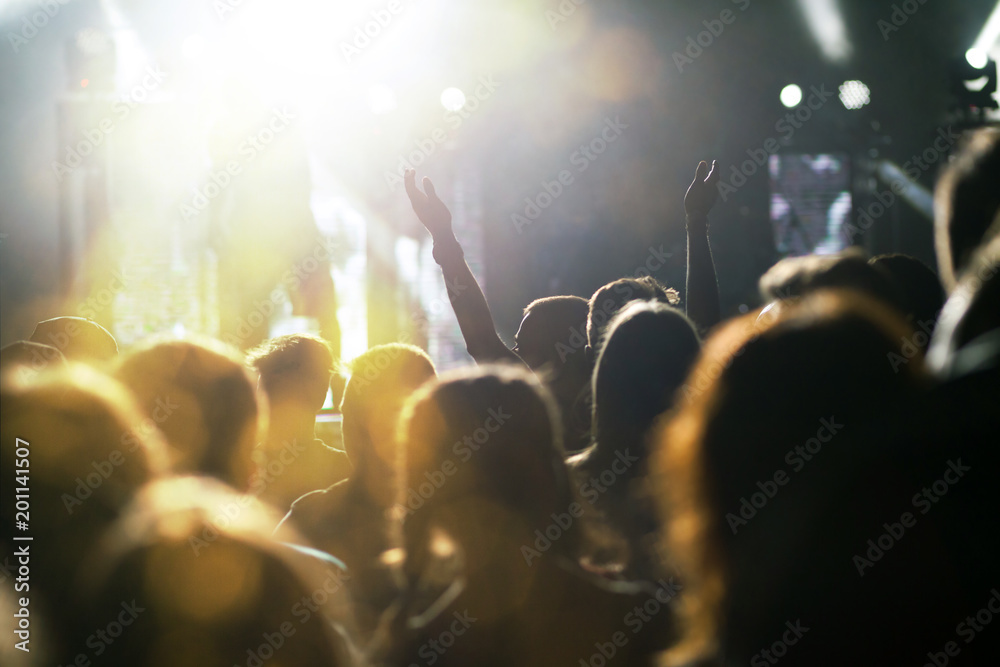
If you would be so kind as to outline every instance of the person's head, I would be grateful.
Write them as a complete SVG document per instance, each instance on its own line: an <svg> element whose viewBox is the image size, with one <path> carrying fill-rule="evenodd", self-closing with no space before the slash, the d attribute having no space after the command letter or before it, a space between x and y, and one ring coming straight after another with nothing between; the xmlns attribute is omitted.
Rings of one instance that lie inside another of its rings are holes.
<svg viewBox="0 0 1000 667"><path fill-rule="evenodd" d="M887 274L893 282L902 296L905 309L904 313L913 328L917 329L924 325L929 329L933 328L944 302L945 294L939 278L930 267L914 257L903 254L885 254L870 258L869 263Z"/></svg>
<svg viewBox="0 0 1000 667"><path fill-rule="evenodd" d="M412 345L394 343L373 347L348 364L349 376L341 405L344 450L356 470L363 474L381 474L394 468L396 456L396 422L408 398L423 384L436 375L434 364L424 351Z"/></svg>
<svg viewBox="0 0 1000 667"><path fill-rule="evenodd" d="M152 483L142 490L121 520L107 533L99 558L88 569L92 603L90 610L94 618L117 618L131 626L105 646L101 664L134 665L218 665L247 664L248 655L258 663L330 666L341 664L341 644L333 635L326 615L328 599L336 598L346 575L282 543L304 544L299 536L286 526L271 534L280 516L262 503L239 496L233 489L205 477L175 477Z"/></svg>
<svg viewBox="0 0 1000 667"><path fill-rule="evenodd" d="M917 362L893 367L891 355L901 356L900 343L907 331L903 322L881 304L853 291L820 291L787 308L773 321L758 323L754 314L732 321L709 339L687 382L693 388L661 430L652 463L661 513L667 519L664 546L680 566L685 578L685 613L689 630L683 650L700 645L702 649L722 637L743 650L747 641L759 640L760 622L771 622L797 594L823 578L826 554L799 551L806 535L821 540L822 526L810 524L809 512L829 512L837 497L819 478L835 486L838 474L880 453L881 439L868 435L874 427L893 433L892 414L910 403L917 394L921 369ZM837 572L857 576L848 554ZM816 592L809 604L829 593Z"/></svg>
<svg viewBox="0 0 1000 667"><path fill-rule="evenodd" d="M659 302L634 302L618 313L610 325L598 359L593 378L594 414L594 428L598 449L612 459L618 448L629 447L645 461L645 435L657 417L671 406L674 395L681 386L699 353L700 341L692 323L676 309Z"/></svg>
<svg viewBox="0 0 1000 667"><path fill-rule="evenodd" d="M259 405L254 382L237 351L216 340L156 340L129 353L118 366L115 376L131 389L145 413L165 435L171 448L172 466L176 472L212 476L239 489L246 489L253 471L252 451L264 431L267 418L266 405Z"/></svg>
<svg viewBox="0 0 1000 667"><path fill-rule="evenodd" d="M289 403L300 406L312 412L318 412L322 407L326 397L334 364L334 359L328 343L317 336L306 334L291 334L270 339L247 353L247 361L260 374L260 384L266 393L271 406Z"/></svg>
<svg viewBox="0 0 1000 667"><path fill-rule="evenodd" d="M113 336L103 327L91 320L78 317L62 316L38 322L30 337L30 341L47 345L57 348L67 360L95 364L102 364L113 361L118 355L118 346Z"/></svg>
<svg viewBox="0 0 1000 667"><path fill-rule="evenodd" d="M1000 179L1000 130L992 128L978 130L966 139L956 157L939 179L935 193L935 242L940 275L945 287L950 291L971 259L976 249L983 241L1000 208L1000 188L996 187Z"/></svg>
<svg viewBox="0 0 1000 667"><path fill-rule="evenodd" d="M1000 330L1000 235L977 253L961 277L942 311L939 327L935 332L928 358L928 364L938 372L967 372L986 363L996 363L997 352L988 353L985 348L969 356L960 364L956 364L959 352L973 342L989 333ZM960 368L968 363L970 367Z"/></svg>
<svg viewBox="0 0 1000 667"><path fill-rule="evenodd" d="M403 444L399 460L398 503L409 510L403 524L409 572L421 572L441 546L450 542L461 545L468 569L477 570L496 560L524 559L522 541L551 522L553 514L566 513L573 500L568 474L561 452L561 435L557 409L548 391L530 372L512 367L497 366L455 371L427 385L413 396L400 423L400 438ZM568 530L555 544L554 552L568 555L577 549L576 532ZM413 492L426 498L421 506L413 508ZM444 482L426 490L427 482L440 477Z"/></svg>
<svg viewBox="0 0 1000 667"><path fill-rule="evenodd" d="M574 296L555 296L535 300L525 308L523 318L515 337L516 344L515 351L533 371L547 370L558 371L565 362L583 357L581 346L587 325L589 305L586 299Z"/></svg>
<svg viewBox="0 0 1000 667"><path fill-rule="evenodd" d="M59 350L51 346L29 341L16 341L0 349L0 372L12 371L17 373L19 377L29 378L48 370L67 370L67 361Z"/></svg>
<svg viewBox="0 0 1000 667"><path fill-rule="evenodd" d="M903 296L888 274L868 262L862 253L850 250L838 255L813 255L783 259L770 268L759 280L759 291L765 303L800 298L819 290L834 289L852 289L879 300L905 315L905 305Z"/></svg>
<svg viewBox="0 0 1000 667"><path fill-rule="evenodd" d="M680 297L676 290L666 287L650 275L639 278L622 278L611 282L598 289L590 298L587 325L587 335L588 345L591 350L597 351L609 323L620 310L628 303L635 300L656 301L674 306L680 303Z"/></svg>
<svg viewBox="0 0 1000 667"><path fill-rule="evenodd" d="M61 617L70 602L70 592L81 562L99 538L101 532L115 521L140 487L166 471L166 450L155 429L150 429L128 391L121 384L85 366L75 365L64 371L44 374L23 382L14 375L5 376L0 395L0 409L3 415L0 432L4 444L0 449L0 467L10 479L3 485L11 500L0 504L0 526L6 554L22 543L5 541L22 532L15 530L15 522L25 518L22 503L14 503L15 470L22 471L27 480L22 485L30 497L31 533L34 545L32 563L43 576L38 578L38 587L55 606L48 610Z"/></svg>

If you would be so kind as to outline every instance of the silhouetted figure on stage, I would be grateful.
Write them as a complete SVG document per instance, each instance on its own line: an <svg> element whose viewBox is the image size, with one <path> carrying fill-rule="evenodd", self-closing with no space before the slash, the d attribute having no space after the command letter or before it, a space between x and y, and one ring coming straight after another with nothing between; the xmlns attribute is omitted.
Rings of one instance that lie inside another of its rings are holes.
<svg viewBox="0 0 1000 667"><path fill-rule="evenodd" d="M340 358L340 329L337 319L337 300L330 268L333 251L333 243L320 232L310 207L312 189L307 151L296 123L295 113L283 107L263 109L250 102L230 119L218 124L210 140L212 178L207 180L203 189L207 192L213 179L227 183L210 202L210 238L218 256L218 272L221 339L243 350L252 347L269 337L269 321L290 301L293 314L317 319L322 337L330 343L335 359Z"/></svg>

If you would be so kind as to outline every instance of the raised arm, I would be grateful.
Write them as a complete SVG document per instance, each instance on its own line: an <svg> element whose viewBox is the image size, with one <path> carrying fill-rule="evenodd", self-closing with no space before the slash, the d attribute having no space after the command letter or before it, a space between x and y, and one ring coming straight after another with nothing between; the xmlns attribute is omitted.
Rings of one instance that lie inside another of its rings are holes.
<svg viewBox="0 0 1000 667"><path fill-rule="evenodd" d="M702 333L710 329L721 321L721 311L718 285L708 237L708 214L718 198L717 184L721 173L713 160L711 172L707 163L703 161L698 164L695 178L687 191L684 202L686 215L687 249L686 312Z"/></svg>
<svg viewBox="0 0 1000 667"><path fill-rule="evenodd" d="M405 188L414 211L432 236L434 260L442 269L448 294L470 355L480 364L507 360L522 365L522 360L503 343L496 331L492 315L484 295L476 279L464 258L464 252L453 232L451 213L438 196L430 179L425 177L422 181L424 192L419 189L415 181L415 171L409 168L404 175Z"/></svg>

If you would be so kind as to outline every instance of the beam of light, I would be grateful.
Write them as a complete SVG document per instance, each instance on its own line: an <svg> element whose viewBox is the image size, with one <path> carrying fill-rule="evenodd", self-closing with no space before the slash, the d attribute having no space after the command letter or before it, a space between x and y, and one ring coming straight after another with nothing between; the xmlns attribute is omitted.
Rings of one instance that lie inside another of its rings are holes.
<svg viewBox="0 0 1000 667"><path fill-rule="evenodd" d="M900 197L929 220L933 220L933 197L932 193L909 177L902 168L890 161L882 161L877 168L877 176L886 183L891 185L900 184L893 190L898 192Z"/></svg>
<svg viewBox="0 0 1000 667"><path fill-rule="evenodd" d="M998 53L997 45L1000 38L1000 2L998 2L969 52L980 52L997 57ZM979 68L986 65L984 63L979 66ZM977 65L970 60L970 64Z"/></svg>
<svg viewBox="0 0 1000 667"><path fill-rule="evenodd" d="M800 86L791 83L783 88L780 94L780 99L783 105L788 108L793 108L797 106L801 103L803 95Z"/></svg>
<svg viewBox="0 0 1000 667"><path fill-rule="evenodd" d="M369 88L368 93L368 98L369 106L375 115L383 115L396 109L398 105L396 96L393 90L388 86L384 84L377 84Z"/></svg>
<svg viewBox="0 0 1000 667"><path fill-rule="evenodd" d="M293 0L289 3L244 3L224 23L214 56L224 70L237 73L261 93L300 105L327 104L346 94L364 94L373 83L385 82L391 85L403 79L447 67L443 59L445 50L438 40L445 25L449 4L446 0L429 0L418 4L404 3L400 11L382 18L382 24L373 19L372 3L329 3L318 0ZM329 26L337 26L332 38Z"/></svg>
<svg viewBox="0 0 1000 667"><path fill-rule="evenodd" d="M853 48L847 36L847 31L842 12L836 0L799 0L799 4L809 28L826 59L834 63L842 63L848 60L852 54Z"/></svg>
<svg viewBox="0 0 1000 667"><path fill-rule="evenodd" d="M194 34L185 39L182 45L182 53L184 57L190 60L199 60L204 54L206 50L206 41L204 37L199 34Z"/></svg>
<svg viewBox="0 0 1000 667"><path fill-rule="evenodd" d="M448 111L455 112L463 108L466 102L466 96L460 89L453 87L449 87L443 91L440 100L443 107Z"/></svg>

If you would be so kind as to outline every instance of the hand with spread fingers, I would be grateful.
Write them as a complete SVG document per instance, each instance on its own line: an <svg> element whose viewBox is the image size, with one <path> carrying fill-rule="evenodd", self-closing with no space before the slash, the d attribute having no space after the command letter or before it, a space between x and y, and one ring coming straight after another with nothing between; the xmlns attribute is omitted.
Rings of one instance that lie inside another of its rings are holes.
<svg viewBox="0 0 1000 667"><path fill-rule="evenodd" d="M522 360L508 348L498 334L488 304L480 286L464 258L464 252L452 229L452 215L445 203L439 198L431 180L426 177L422 179L423 191L416 185L416 171L408 168L404 173L404 186L414 211L421 222L432 236L434 261L441 267L451 303L470 354L479 363L509 362L523 365Z"/></svg>
<svg viewBox="0 0 1000 667"><path fill-rule="evenodd" d="M422 178L423 192L418 188L415 178L417 173L412 169L407 169L404 174L404 186L414 211L421 222L435 239L452 235L452 214L444 203L437 195L432 181L426 177Z"/></svg>

